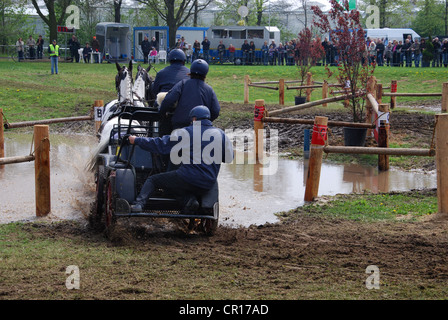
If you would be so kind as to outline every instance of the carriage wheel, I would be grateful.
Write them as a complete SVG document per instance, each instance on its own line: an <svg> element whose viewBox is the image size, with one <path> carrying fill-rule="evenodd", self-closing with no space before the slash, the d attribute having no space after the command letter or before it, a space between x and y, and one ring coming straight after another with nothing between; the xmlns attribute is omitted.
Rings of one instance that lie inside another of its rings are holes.
<svg viewBox="0 0 448 320"><path fill-rule="evenodd" d="M205 235L209 236L213 236L215 233L217 229L219 220L219 204L220 203L216 202L213 207L214 214L215 212L216 214L216 219L211 219L207 218L201 219L200 224L200 226Z"/></svg>
<svg viewBox="0 0 448 320"><path fill-rule="evenodd" d="M114 215L115 209L115 173L111 174L107 180L105 194L105 205L104 220L104 224L106 228L110 228L116 221L116 219Z"/></svg>
<svg viewBox="0 0 448 320"><path fill-rule="evenodd" d="M95 175L96 185L95 209L95 210L91 216L91 223L94 228L101 228L101 223L102 217L104 213L104 199L105 179L106 181L105 174L105 170L103 165L99 165L97 171Z"/></svg>

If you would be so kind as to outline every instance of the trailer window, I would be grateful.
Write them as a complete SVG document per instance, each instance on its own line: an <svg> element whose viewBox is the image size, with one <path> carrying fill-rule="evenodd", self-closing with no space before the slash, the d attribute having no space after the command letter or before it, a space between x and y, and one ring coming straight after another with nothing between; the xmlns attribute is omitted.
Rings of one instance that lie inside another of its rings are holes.
<svg viewBox="0 0 448 320"><path fill-rule="evenodd" d="M245 30L241 31L229 31L229 38L232 39L244 39L246 38L245 31Z"/></svg>
<svg viewBox="0 0 448 320"><path fill-rule="evenodd" d="M218 30L213 30L213 38L227 38L227 32L226 30L216 29Z"/></svg>
<svg viewBox="0 0 448 320"><path fill-rule="evenodd" d="M248 39L263 39L264 37L263 30L248 30Z"/></svg>

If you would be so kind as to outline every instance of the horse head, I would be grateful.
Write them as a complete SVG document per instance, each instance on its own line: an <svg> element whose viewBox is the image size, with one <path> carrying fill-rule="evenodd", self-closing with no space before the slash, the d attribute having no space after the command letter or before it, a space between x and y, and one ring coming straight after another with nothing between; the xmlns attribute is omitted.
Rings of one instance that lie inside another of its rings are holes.
<svg viewBox="0 0 448 320"><path fill-rule="evenodd" d="M129 67L121 66L116 62L116 66L118 73L115 78L115 82L118 95L118 101L120 105L127 104L133 105L133 96L132 89L133 85L132 70L132 61L129 62Z"/></svg>
<svg viewBox="0 0 448 320"><path fill-rule="evenodd" d="M133 92L135 98L146 101L150 107L152 107L156 98L152 92L152 85L154 80L149 74L150 69L152 68L151 63L148 68L144 68L139 65L137 69L136 80L135 80Z"/></svg>

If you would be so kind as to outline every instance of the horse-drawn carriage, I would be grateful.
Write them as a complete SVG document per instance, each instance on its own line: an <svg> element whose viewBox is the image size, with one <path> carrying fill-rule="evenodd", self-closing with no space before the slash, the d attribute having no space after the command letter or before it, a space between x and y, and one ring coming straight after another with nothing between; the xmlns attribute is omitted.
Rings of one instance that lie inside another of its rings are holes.
<svg viewBox="0 0 448 320"><path fill-rule="evenodd" d="M95 172L96 192L96 202L95 209L91 216L90 222L97 227L108 228L114 225L118 218L127 217L141 217L185 219L188 223L189 228L201 231L208 235L212 235L217 228L219 216L218 191L218 184L202 195L198 201L200 205L198 210L194 212L183 212L180 200L173 194L166 190L159 189L155 195L151 196L142 212L132 212L130 206L135 199L148 176L166 171L166 165L162 156L145 150L136 145L129 143L128 136L132 134L141 137L159 137L159 114L157 108L153 107L154 99L149 95L148 86L152 80L148 75L149 69L139 67L135 83L132 84L132 63L129 68L121 67L117 64L118 72L116 79L118 99L106 105L104 109L99 144L90 161L89 166L91 170ZM143 80L145 90L139 90L135 85L139 83L139 78Z"/></svg>

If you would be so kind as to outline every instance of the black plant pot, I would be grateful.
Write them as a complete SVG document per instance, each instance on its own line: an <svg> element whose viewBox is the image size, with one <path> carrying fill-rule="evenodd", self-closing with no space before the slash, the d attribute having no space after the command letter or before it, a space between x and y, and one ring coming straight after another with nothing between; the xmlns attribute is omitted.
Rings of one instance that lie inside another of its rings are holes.
<svg viewBox="0 0 448 320"><path fill-rule="evenodd" d="M306 97L299 96L295 96L295 105L297 105L304 104L306 101Z"/></svg>
<svg viewBox="0 0 448 320"><path fill-rule="evenodd" d="M365 128L361 128L345 127L343 128L344 138L344 142L345 146L364 146L365 144L366 137L367 133L367 129Z"/></svg>

